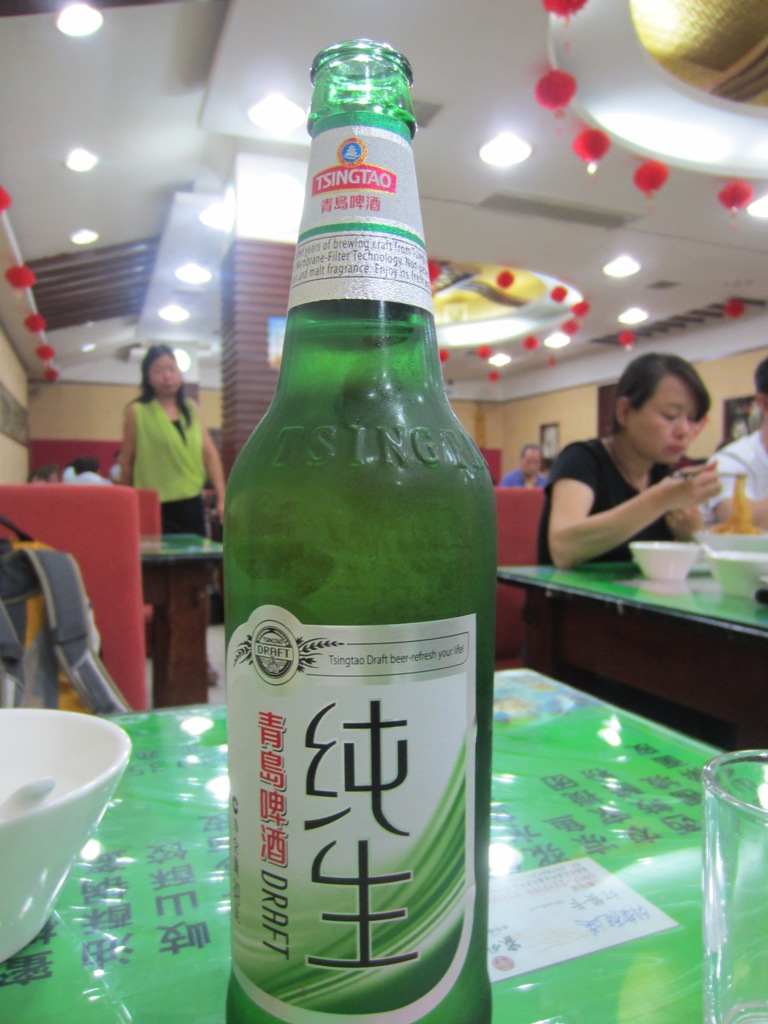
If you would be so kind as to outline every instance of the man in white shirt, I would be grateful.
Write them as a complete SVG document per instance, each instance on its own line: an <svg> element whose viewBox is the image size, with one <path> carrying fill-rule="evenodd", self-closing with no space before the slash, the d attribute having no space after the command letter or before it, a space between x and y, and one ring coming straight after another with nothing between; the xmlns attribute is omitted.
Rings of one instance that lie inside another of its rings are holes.
<svg viewBox="0 0 768 1024"><path fill-rule="evenodd" d="M754 376L756 392L755 402L762 416L761 424L758 430L729 444L715 453L722 490L712 504L717 522L724 522L731 513L736 474L746 474L745 492L750 503L754 525L768 531L768 359L764 359L757 367Z"/></svg>

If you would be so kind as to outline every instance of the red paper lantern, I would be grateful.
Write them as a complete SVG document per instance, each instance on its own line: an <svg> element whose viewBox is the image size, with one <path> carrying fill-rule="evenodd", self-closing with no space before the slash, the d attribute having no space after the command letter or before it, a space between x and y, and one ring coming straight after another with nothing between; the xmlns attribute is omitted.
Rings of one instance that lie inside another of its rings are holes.
<svg viewBox="0 0 768 1024"><path fill-rule="evenodd" d="M450 357L450 354L448 350L441 348L439 350L439 354L440 362L444 363L448 361Z"/></svg>
<svg viewBox="0 0 768 1024"><path fill-rule="evenodd" d="M524 348L529 351L535 351L539 346L539 342L536 337L531 335L525 338L523 342Z"/></svg>
<svg viewBox="0 0 768 1024"><path fill-rule="evenodd" d="M725 185L722 190L718 193L718 200L725 209L735 213L743 208L752 201L754 193L752 188L747 182L740 180L734 180Z"/></svg>
<svg viewBox="0 0 768 1024"><path fill-rule="evenodd" d="M0 213L6 211L12 204L12 200L9 194L5 189L0 186Z"/></svg>
<svg viewBox="0 0 768 1024"><path fill-rule="evenodd" d="M439 263L430 260L428 263L428 271L430 283L434 285L440 274L442 269Z"/></svg>
<svg viewBox="0 0 768 1024"><path fill-rule="evenodd" d="M535 88L535 98L540 105L549 110L555 111L558 116L562 116L563 111L574 97L577 86L576 79L568 73L557 69L552 69L541 77L538 81Z"/></svg>
<svg viewBox="0 0 768 1024"><path fill-rule="evenodd" d="M609 151L611 143L610 139L606 133L599 129L586 128L576 135L573 141L572 146L574 153L588 164L588 170L594 171L599 161Z"/></svg>
<svg viewBox="0 0 768 1024"><path fill-rule="evenodd" d="M561 285L556 285L550 292L550 298L554 301L560 303L567 297L567 289Z"/></svg>
<svg viewBox="0 0 768 1024"><path fill-rule="evenodd" d="M509 288L514 283L514 275L510 270L505 269L498 274L496 280L498 287L505 289Z"/></svg>
<svg viewBox="0 0 768 1024"><path fill-rule="evenodd" d="M732 298L727 301L723 307L723 312L726 317L737 319L744 314L746 308L744 302L738 299Z"/></svg>
<svg viewBox="0 0 768 1024"><path fill-rule="evenodd" d="M53 359L56 353L52 346L46 344L42 344L36 348L36 354L42 362L48 362Z"/></svg>
<svg viewBox="0 0 768 1024"><path fill-rule="evenodd" d="M478 347L477 352L478 357L482 359L488 359L492 354L492 348L488 345L482 345Z"/></svg>
<svg viewBox="0 0 768 1024"><path fill-rule="evenodd" d="M632 348L636 339L635 333L630 331L622 331L618 336L618 340L621 345L628 350Z"/></svg>
<svg viewBox="0 0 768 1024"><path fill-rule="evenodd" d="M574 336L579 330L579 324L574 318L563 323L559 329L568 336Z"/></svg>
<svg viewBox="0 0 768 1024"><path fill-rule="evenodd" d="M647 160L636 169L633 179L635 186L649 198L666 183L669 173L668 167L660 161L654 160Z"/></svg>
<svg viewBox="0 0 768 1024"><path fill-rule="evenodd" d="M47 381L51 382L55 382L59 377L59 370L52 366L46 366L44 372L44 376Z"/></svg>
<svg viewBox="0 0 768 1024"><path fill-rule="evenodd" d="M19 289L30 288L36 283L36 277L33 271L25 265L14 265L7 270L5 274L6 278L13 288Z"/></svg>
<svg viewBox="0 0 768 1024"><path fill-rule="evenodd" d="M28 330L33 333L41 333L46 329L47 323L44 317L39 314L31 314L25 318L24 323Z"/></svg>
<svg viewBox="0 0 768 1024"><path fill-rule="evenodd" d="M489 373L489 380L492 382L496 382L500 379L500 375L498 371L494 370Z"/></svg>
<svg viewBox="0 0 768 1024"><path fill-rule="evenodd" d="M578 317L584 317L590 312L590 304L585 300L576 303L570 308L573 314Z"/></svg>
<svg viewBox="0 0 768 1024"><path fill-rule="evenodd" d="M577 12L585 6L587 0L542 0L543 7L548 12L560 17L568 18Z"/></svg>
<svg viewBox="0 0 768 1024"><path fill-rule="evenodd" d="M547 361L547 366L550 368L554 368L556 364L556 360L554 356L550 356Z"/></svg>

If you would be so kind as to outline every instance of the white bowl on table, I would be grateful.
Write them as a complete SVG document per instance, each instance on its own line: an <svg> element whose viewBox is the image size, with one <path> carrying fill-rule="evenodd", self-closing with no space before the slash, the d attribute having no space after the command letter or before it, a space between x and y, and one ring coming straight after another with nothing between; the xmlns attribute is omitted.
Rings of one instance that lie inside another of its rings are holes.
<svg viewBox="0 0 768 1024"><path fill-rule="evenodd" d="M733 551L768 552L768 532L762 532L758 534L736 534L718 533L705 530L695 533L695 539L705 550L720 551Z"/></svg>
<svg viewBox="0 0 768 1024"><path fill-rule="evenodd" d="M764 552L731 550L727 551L711 551L707 552L707 561L714 577L724 593L734 596L752 598L760 585L761 578L768 574L768 550Z"/></svg>
<svg viewBox="0 0 768 1024"><path fill-rule="evenodd" d="M701 554L699 546L690 542L658 541L636 541L629 544L633 559L646 577L652 580L669 582L684 580Z"/></svg>
<svg viewBox="0 0 768 1024"><path fill-rule="evenodd" d="M61 887L78 854L103 813L127 763L132 745L126 732L111 721L78 712L40 709L0 709L0 964L31 942L46 922Z"/></svg>

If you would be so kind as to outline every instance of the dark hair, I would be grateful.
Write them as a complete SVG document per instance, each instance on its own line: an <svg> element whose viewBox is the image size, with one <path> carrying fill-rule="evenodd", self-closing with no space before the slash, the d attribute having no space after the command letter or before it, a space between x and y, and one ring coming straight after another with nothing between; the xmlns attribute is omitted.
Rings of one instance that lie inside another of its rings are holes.
<svg viewBox="0 0 768 1024"><path fill-rule="evenodd" d="M154 390L149 380L149 373L151 365L159 358L163 356L171 356L176 361L175 355L171 347L165 344L156 344L149 347L142 361L141 368L141 394L137 400L143 403L149 403L156 397ZM176 403L185 420L186 426L190 425L192 416L184 394L183 380L175 396Z"/></svg>
<svg viewBox="0 0 768 1024"><path fill-rule="evenodd" d="M620 430L615 411L620 398L628 398L630 408L636 410L642 407L655 393L661 380L668 375L675 376L688 386L694 398L696 422L701 421L710 409L710 397L707 389L697 371L689 362L676 355L649 353L636 358L628 364L617 383L614 399L612 434Z"/></svg>
<svg viewBox="0 0 768 1024"><path fill-rule="evenodd" d="M71 464L77 475L87 472L99 473L100 468L98 459L91 456L81 456L75 458Z"/></svg>
<svg viewBox="0 0 768 1024"><path fill-rule="evenodd" d="M539 444L533 443L527 443L522 446L520 453L520 457L521 459L525 456L528 451L538 451L541 455L541 448Z"/></svg>
<svg viewBox="0 0 768 1024"><path fill-rule="evenodd" d="M765 358L756 368L754 376L755 387L757 392L768 396L768 358Z"/></svg>

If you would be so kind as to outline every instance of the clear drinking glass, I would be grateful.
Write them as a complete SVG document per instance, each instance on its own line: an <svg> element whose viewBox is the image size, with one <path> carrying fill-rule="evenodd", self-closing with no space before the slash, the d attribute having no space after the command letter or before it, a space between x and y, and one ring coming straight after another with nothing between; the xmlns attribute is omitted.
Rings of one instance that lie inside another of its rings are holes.
<svg viewBox="0 0 768 1024"><path fill-rule="evenodd" d="M704 895L703 910L705 965L704 1024L768 1024L768 751L752 750L725 753L714 758L703 768L705 837L704 854Z"/></svg>

